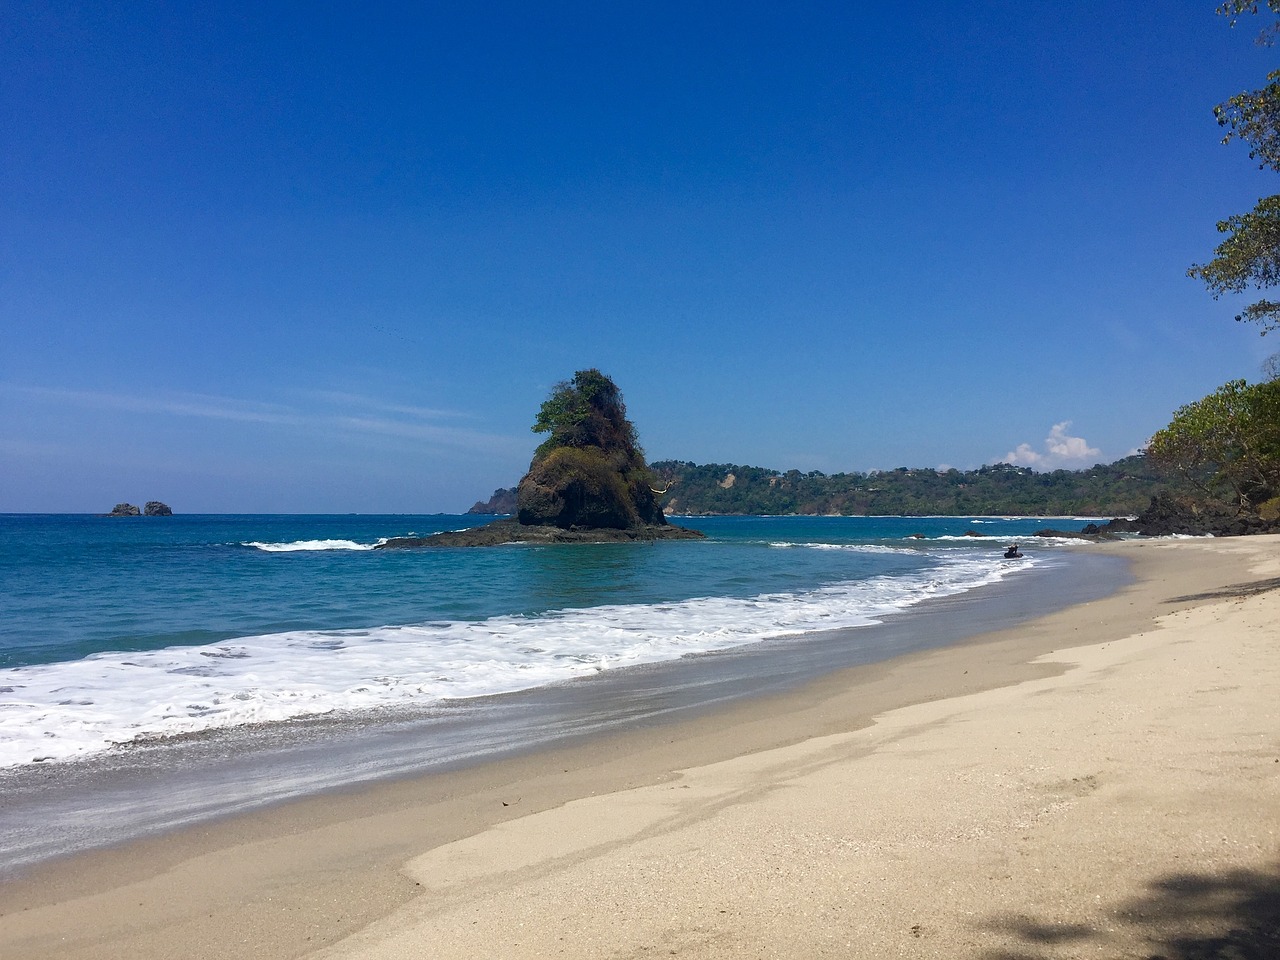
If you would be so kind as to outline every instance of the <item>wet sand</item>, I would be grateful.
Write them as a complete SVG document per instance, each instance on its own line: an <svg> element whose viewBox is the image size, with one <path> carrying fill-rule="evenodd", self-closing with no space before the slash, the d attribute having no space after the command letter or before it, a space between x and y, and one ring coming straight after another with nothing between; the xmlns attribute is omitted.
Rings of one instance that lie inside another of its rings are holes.
<svg viewBox="0 0 1280 960"><path fill-rule="evenodd" d="M1271 957L1280 946L1280 592L1280 538L1257 539L1131 542L1101 548L1131 560L1138 581L1107 597L962 644L845 670L785 693L757 697L677 722L629 729L493 763L319 796L49 864L0 885L0 957L742 957L940 957L1209 956Z"/></svg>

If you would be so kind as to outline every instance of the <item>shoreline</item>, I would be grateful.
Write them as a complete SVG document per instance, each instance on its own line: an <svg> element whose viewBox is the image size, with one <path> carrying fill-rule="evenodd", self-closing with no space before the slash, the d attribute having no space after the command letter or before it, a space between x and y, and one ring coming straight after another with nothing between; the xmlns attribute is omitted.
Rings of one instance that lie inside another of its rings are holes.
<svg viewBox="0 0 1280 960"><path fill-rule="evenodd" d="M963 893L991 883L991 849L966 862L924 796L944 807L968 797L970 847L1002 830L1026 831L1030 847L1068 847L1088 832L1066 830L1063 818L1110 798L1110 778L1132 780L1134 761L1056 781L1030 807L993 756L971 756L958 768L951 757L987 745L1015 753L1006 726L1026 726L1035 767L1100 731L1067 710L1049 716L1064 730L1058 743L1036 708L1068 693L1126 678L1137 661L1156 672L1146 700L1162 702L1175 693L1166 661L1172 643L1203 655L1197 632L1248 637L1254 676L1234 660L1231 681L1205 693L1212 708L1244 723L1240 693L1280 674L1272 624L1280 597L1234 586L1277 577L1276 536L1236 540L1131 542L1094 548L1131 560L1139 580L1108 596L951 646L840 671L786 692L750 698L685 720L618 731L476 767L339 791L44 865L0 885L0 954L17 957L306 956L338 943L331 956L415 956L407 944L431 944L433 955L479 955L473 920L482 909L489 956L539 956L557 945L569 956L640 955L643 947L693 956L850 954L846 937L883 946L852 955L945 956L1019 943L1013 922L968 941L943 932L963 914ZM1273 735L1268 756L1249 754L1254 827L1223 809L1208 812L1235 841L1224 864L1273 880L1280 774ZM797 876L808 861L826 863L845 899L867 897L856 917L827 915L769 935L770 922L807 907L835 909ZM1147 755L1180 750L1168 716L1141 730ZM612 913L588 897L580 915L564 904L568 889L601 895L601 882L614 885ZM942 897L928 922L897 923L894 891L904 922L920 896ZM1084 932L1038 942L1048 956L1079 954ZM903 824L870 830L876 811L895 807L919 837L906 843ZM999 887L1016 916L1035 887L1019 874L1021 885ZM859 816L843 835L822 832L828 817L853 805ZM1099 870L1087 850L1074 848L1076 889ZM894 745L912 743L932 758L904 768ZM997 865L1011 877L1045 851L1020 854ZM695 848L702 851L696 875L670 873ZM1182 818L1204 815L1202 794L1186 794ZM1110 711L1147 709L1111 694L1098 702ZM880 875L873 890L853 882L870 860ZM1235 795L1208 771L1213 795L1228 801ZM766 889L755 885L766 865L782 872ZM965 723L996 735L954 739ZM795 805L782 819L772 807L785 794ZM1206 866L1205 850L1188 850L1187 865ZM1143 836L1151 868L1159 837ZM1171 850L1184 839L1175 829L1161 840ZM726 868L739 879L727 887L715 878ZM1113 857L1104 865L1119 876L1124 862ZM891 834L900 838L888 860L884 848ZM809 900L787 900L787 891L805 891ZM1088 913L1083 901L1064 912ZM1130 799L1141 783L1125 782Z"/></svg>
<svg viewBox="0 0 1280 960"><path fill-rule="evenodd" d="M377 782L495 762L520 754L555 748L622 729L675 722L740 701L781 694L842 670L962 642L999 625L1019 624L1047 611L1104 596L1128 578L1121 561L1088 551L1060 551L1046 563L1022 567L1015 574L950 595L925 599L868 625L804 633L578 677L570 681L422 708L332 714L290 721L220 729L147 741L70 762L29 765L0 771L6 816L0 822L0 881L43 861L111 846L335 790L358 790Z"/></svg>

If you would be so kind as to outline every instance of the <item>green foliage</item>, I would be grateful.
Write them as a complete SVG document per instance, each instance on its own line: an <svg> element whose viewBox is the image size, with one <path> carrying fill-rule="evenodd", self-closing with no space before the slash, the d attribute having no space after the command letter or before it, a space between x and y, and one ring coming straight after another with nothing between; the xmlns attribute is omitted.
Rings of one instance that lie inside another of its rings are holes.
<svg viewBox="0 0 1280 960"><path fill-rule="evenodd" d="M1249 287L1266 288L1280 283L1280 195L1261 199L1252 212L1231 217L1218 223L1218 232L1231 234L1216 250L1216 257L1206 265L1192 265L1187 275L1203 280L1215 298L1225 293L1240 293ZM1263 333L1280 325L1280 303L1264 299L1246 307L1236 319L1258 322L1263 326Z"/></svg>
<svg viewBox="0 0 1280 960"><path fill-rule="evenodd" d="M1216 300L1225 293L1240 293L1249 288L1265 289L1280 283L1280 197L1274 196L1261 199L1252 212L1218 222L1217 231L1230 235L1216 248L1214 259L1207 264L1193 264L1187 274L1203 281ZM1214 113L1220 126L1227 128L1223 143L1238 139L1249 145L1250 157L1258 161L1260 167L1280 171L1280 69L1267 74L1267 84L1256 90L1242 92L1215 106ZM1280 302L1263 299L1245 307L1235 319L1259 323L1263 334L1280 325ZM1244 14L1257 15L1263 5L1253 0L1226 0L1216 11L1229 18L1233 27ZM1278 21L1262 29L1257 42L1272 46L1280 25ZM1266 0L1265 8L1280 16L1280 0Z"/></svg>
<svg viewBox="0 0 1280 960"><path fill-rule="evenodd" d="M1176 411L1172 422L1153 437L1146 453L1154 464L1194 480L1205 493L1214 496L1226 488L1241 510L1269 499L1280 492L1280 380L1251 385L1242 380L1232 380L1213 393Z"/></svg>
<svg viewBox="0 0 1280 960"><path fill-rule="evenodd" d="M1229 19L1233 28L1243 14L1255 15L1260 12L1260 4L1255 0L1227 0L1217 8L1216 13ZM1269 45L1275 30L1275 25L1262 28L1258 40L1260 44ZM1280 16L1280 0L1266 0L1263 5Z"/></svg>
<svg viewBox="0 0 1280 960"><path fill-rule="evenodd" d="M635 428L627 418L620 390L608 376L593 368L576 372L572 380L560 382L542 405L531 429L536 433L549 433L548 438L539 446L536 456L542 456L559 447L597 447L610 451L620 450L644 458L638 446Z"/></svg>
<svg viewBox="0 0 1280 960"><path fill-rule="evenodd" d="M1154 491L1169 486L1167 479L1140 455L1085 470L1038 473L1024 467L1000 464L970 471L897 468L892 471L861 473L782 472L751 466L660 461L651 466L666 482L674 480L663 502L673 512L686 514L843 515L1072 515L1115 516L1136 514L1147 506Z"/></svg>
<svg viewBox="0 0 1280 960"><path fill-rule="evenodd" d="M1250 146L1250 157L1259 161L1259 168L1280 171L1280 132L1277 128L1280 120L1280 71L1273 71L1267 75L1268 84L1258 90L1241 92L1215 107L1214 112L1220 126L1229 128L1222 140L1224 144L1239 138Z"/></svg>

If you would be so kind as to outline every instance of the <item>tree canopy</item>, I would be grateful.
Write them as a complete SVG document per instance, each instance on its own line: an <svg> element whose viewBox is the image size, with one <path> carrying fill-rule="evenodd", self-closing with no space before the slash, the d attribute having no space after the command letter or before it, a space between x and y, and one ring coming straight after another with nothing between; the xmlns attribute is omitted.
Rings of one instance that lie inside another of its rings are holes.
<svg viewBox="0 0 1280 960"><path fill-rule="evenodd" d="M1155 465L1177 472L1209 494L1217 495L1225 488L1242 511L1280 495L1280 380L1251 385L1242 380L1233 380L1218 388L1215 392L1176 411L1171 423L1152 437L1146 453Z"/></svg>
<svg viewBox="0 0 1280 960"><path fill-rule="evenodd" d="M1227 293L1241 293L1251 288L1265 290L1280 283L1280 195L1262 198L1251 212L1230 217L1217 223L1218 232L1229 236L1215 249L1215 257L1206 264L1193 264L1187 274L1203 281L1215 299ZM1240 140L1249 146L1250 157L1258 161L1261 168L1280 172L1280 69L1268 74L1266 86L1234 95L1213 109L1219 125L1228 129L1222 143ZM1259 323L1263 334L1280 326L1280 302L1264 298L1245 307L1235 319ZM1217 12L1230 19L1233 27L1244 14L1259 14L1261 4L1247 0L1230 0L1219 7ZM1280 31L1280 19L1260 31L1258 43L1271 47ZM1280 17L1280 0L1267 0L1265 7Z"/></svg>
<svg viewBox="0 0 1280 960"><path fill-rule="evenodd" d="M611 379L596 368L576 372L572 379L558 383L542 405L531 429L536 433L549 433L548 438L538 447L538 455L544 455L559 447L597 447L609 452L640 453L635 427L627 417L621 391Z"/></svg>

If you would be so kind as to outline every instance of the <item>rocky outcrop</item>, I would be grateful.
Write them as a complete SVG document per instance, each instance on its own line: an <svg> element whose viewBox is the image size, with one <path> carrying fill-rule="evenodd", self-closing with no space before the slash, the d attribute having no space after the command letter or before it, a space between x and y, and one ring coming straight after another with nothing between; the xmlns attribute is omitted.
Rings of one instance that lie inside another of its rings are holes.
<svg viewBox="0 0 1280 960"><path fill-rule="evenodd" d="M1258 515L1234 511L1220 504L1195 502L1158 493L1146 509L1140 513L1134 525L1139 533L1146 535L1238 536L1251 534L1280 532L1280 521L1264 519Z"/></svg>
<svg viewBox="0 0 1280 960"><path fill-rule="evenodd" d="M578 371L571 380L558 384L540 410L533 429L548 436L535 453L529 470L517 488L517 512L520 523L529 526L547 525L562 528L630 529L667 524L652 486L656 479L639 448L635 427L628 419L620 390L610 378L595 369Z"/></svg>
<svg viewBox="0 0 1280 960"><path fill-rule="evenodd" d="M478 501L466 512L470 514L491 515L507 515L514 514L517 509L517 488L499 488L495 490L491 498L487 501Z"/></svg>
<svg viewBox="0 0 1280 960"><path fill-rule="evenodd" d="M164 503L157 501L148 501L142 510L134 504L125 502L119 503L105 516L112 517L162 516L172 516L172 510Z"/></svg>
<svg viewBox="0 0 1280 960"><path fill-rule="evenodd" d="M1224 505L1192 501L1162 493L1152 497L1149 506L1140 513L1136 519L1116 518L1103 525L1090 523L1078 531L1048 530L1037 531L1036 536L1090 539L1109 539L1128 532L1146 536L1235 536L1265 533L1280 533L1280 520L1264 518L1255 514L1233 512Z"/></svg>
<svg viewBox="0 0 1280 960"><path fill-rule="evenodd" d="M618 543L684 539L699 539L705 537L701 532L669 524L640 526L627 529L605 528L563 528L551 525L527 525L514 518L497 521L467 530L446 532L426 537L409 537L391 538L377 545L374 549L397 549L423 547L465 547L523 543L546 544L594 543L614 542Z"/></svg>
<svg viewBox="0 0 1280 960"><path fill-rule="evenodd" d="M640 468L624 459L595 447L561 447L534 461L518 488L518 515L520 523L531 526L548 525L564 529L577 528L631 529L647 526L664 526L667 522L649 485L650 475L640 460Z"/></svg>
<svg viewBox="0 0 1280 960"><path fill-rule="evenodd" d="M517 542L560 543L641 541L698 538L703 534L671 526L659 505L655 476L647 465L617 386L597 369L577 371L572 380L559 383L541 407L532 430L549 435L534 454L530 467L515 491L515 518L460 532L443 533L424 538L394 538L381 545L382 549L423 546L478 546ZM473 513L490 510L494 500L471 508Z"/></svg>

